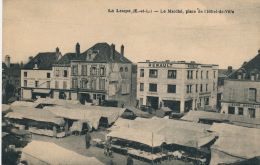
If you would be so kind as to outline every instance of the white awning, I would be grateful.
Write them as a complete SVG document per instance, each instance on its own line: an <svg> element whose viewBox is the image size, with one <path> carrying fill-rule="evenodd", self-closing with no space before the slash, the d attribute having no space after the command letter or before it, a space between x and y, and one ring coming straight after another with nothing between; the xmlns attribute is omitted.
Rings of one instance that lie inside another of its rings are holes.
<svg viewBox="0 0 260 165"><path fill-rule="evenodd" d="M49 89L34 89L33 92L36 93L42 93L46 94L50 93L51 90Z"/></svg>

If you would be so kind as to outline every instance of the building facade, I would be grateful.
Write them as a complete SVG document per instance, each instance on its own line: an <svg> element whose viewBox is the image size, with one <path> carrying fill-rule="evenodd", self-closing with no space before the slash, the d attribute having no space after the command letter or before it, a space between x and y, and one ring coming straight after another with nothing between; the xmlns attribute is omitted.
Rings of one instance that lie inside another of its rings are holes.
<svg viewBox="0 0 260 165"><path fill-rule="evenodd" d="M176 62L172 62L167 60L168 61L156 62L152 62L148 61L144 62L139 62L137 72L137 100L139 100L139 105L142 106L143 105L150 106L154 109L157 109L163 106L168 107L176 112L185 112L191 109L195 109L210 110L216 108L217 94L217 89L218 65L208 65L200 64L193 62L188 63L183 61Z"/></svg>
<svg viewBox="0 0 260 165"><path fill-rule="evenodd" d="M221 105L222 107L221 112L224 113L231 114L244 115L253 118L260 118L260 74L260 50L258 50L258 55L248 62L243 64L242 67L237 70L230 75L225 79L225 83L224 87L223 98L221 101Z"/></svg>
<svg viewBox="0 0 260 165"><path fill-rule="evenodd" d="M23 100L31 99L35 99L41 97L41 98L52 97L51 86L53 75L52 65L58 60L61 58L61 53L60 53L58 48L56 48L56 52L50 52L40 53L33 58L25 65L21 71L21 95Z"/></svg>

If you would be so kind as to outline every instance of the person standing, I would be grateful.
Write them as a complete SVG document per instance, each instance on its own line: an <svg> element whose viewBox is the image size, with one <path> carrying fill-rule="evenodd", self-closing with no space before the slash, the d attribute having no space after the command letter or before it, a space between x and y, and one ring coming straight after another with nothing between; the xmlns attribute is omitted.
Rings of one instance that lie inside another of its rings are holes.
<svg viewBox="0 0 260 165"><path fill-rule="evenodd" d="M116 165L116 163L113 158L114 157L110 157L110 161L109 165Z"/></svg>
<svg viewBox="0 0 260 165"><path fill-rule="evenodd" d="M90 146L91 136L89 132L87 132L87 134L85 136L86 149L89 149Z"/></svg>
<svg viewBox="0 0 260 165"><path fill-rule="evenodd" d="M53 128L53 138L57 138L57 129L54 125Z"/></svg>
<svg viewBox="0 0 260 165"><path fill-rule="evenodd" d="M127 165L133 165L133 160L128 154L127 159Z"/></svg>

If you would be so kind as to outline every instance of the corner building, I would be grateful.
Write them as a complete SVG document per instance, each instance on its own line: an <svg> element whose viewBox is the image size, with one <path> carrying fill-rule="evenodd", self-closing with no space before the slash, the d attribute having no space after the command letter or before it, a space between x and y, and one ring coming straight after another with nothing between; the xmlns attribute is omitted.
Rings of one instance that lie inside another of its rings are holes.
<svg viewBox="0 0 260 165"><path fill-rule="evenodd" d="M175 112L182 113L191 110L199 109L200 110L216 110L217 92L217 85L218 69L218 65L211 65L201 64L193 62L177 61L179 62L168 61L170 60L159 62L151 62L147 60L146 62L138 62L137 83L137 99L140 106L145 105L150 106L154 109L158 109L163 106L168 107Z"/></svg>

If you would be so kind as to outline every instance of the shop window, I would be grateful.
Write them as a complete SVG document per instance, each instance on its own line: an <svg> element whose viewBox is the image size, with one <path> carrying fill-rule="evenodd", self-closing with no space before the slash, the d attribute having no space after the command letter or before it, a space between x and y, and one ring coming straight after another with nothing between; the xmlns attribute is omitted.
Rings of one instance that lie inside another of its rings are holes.
<svg viewBox="0 0 260 165"><path fill-rule="evenodd" d="M170 93L176 93L176 85L168 85L168 87L167 92Z"/></svg>
<svg viewBox="0 0 260 165"><path fill-rule="evenodd" d="M140 83L140 91L144 91L144 83Z"/></svg>
<svg viewBox="0 0 260 165"><path fill-rule="evenodd" d="M158 76L158 70L154 69L150 69L149 72L149 77L152 78L157 78Z"/></svg>
<svg viewBox="0 0 260 165"><path fill-rule="evenodd" d="M24 72L24 77L27 77L27 72Z"/></svg>
<svg viewBox="0 0 260 165"><path fill-rule="evenodd" d="M228 114L235 114L235 107L228 107Z"/></svg>
<svg viewBox="0 0 260 165"><path fill-rule="evenodd" d="M238 110L238 115L243 115L243 113L244 109L241 107L239 107Z"/></svg>
<svg viewBox="0 0 260 165"><path fill-rule="evenodd" d="M250 109L249 107L248 112L250 118L255 118L255 109L251 108Z"/></svg>
<svg viewBox="0 0 260 165"><path fill-rule="evenodd" d="M96 100L97 98L97 94L93 94L93 99Z"/></svg>
<svg viewBox="0 0 260 165"><path fill-rule="evenodd" d="M105 95L102 95L101 99L104 100L105 100Z"/></svg>
<svg viewBox="0 0 260 165"><path fill-rule="evenodd" d="M144 69L140 69L140 77L144 77Z"/></svg>
<svg viewBox="0 0 260 165"><path fill-rule="evenodd" d="M168 70L168 78L175 79L176 79L177 75L177 71L175 70Z"/></svg>
<svg viewBox="0 0 260 165"><path fill-rule="evenodd" d="M157 92L157 84L149 84L149 91L152 92Z"/></svg>

